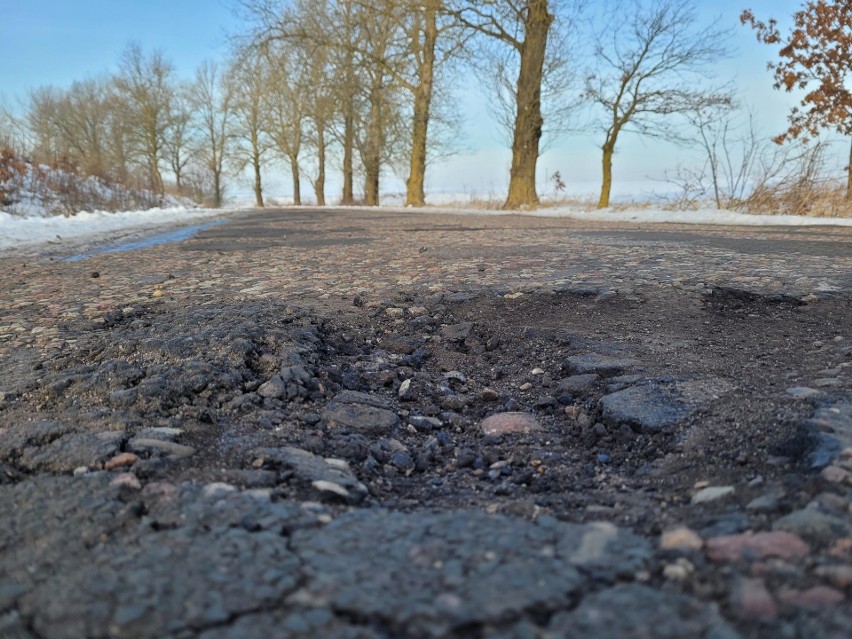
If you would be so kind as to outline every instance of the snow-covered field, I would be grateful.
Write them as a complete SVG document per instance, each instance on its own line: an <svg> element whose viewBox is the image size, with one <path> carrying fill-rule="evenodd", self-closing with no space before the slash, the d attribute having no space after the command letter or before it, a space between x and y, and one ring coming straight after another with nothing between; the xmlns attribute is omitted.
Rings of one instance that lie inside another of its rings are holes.
<svg viewBox="0 0 852 639"><path fill-rule="evenodd" d="M114 213L104 212L84 212L68 217L22 217L0 212L0 249L73 239L102 236L118 231L140 230L191 223L199 219L228 215L228 210L194 209L174 207L168 208ZM710 209L691 211L675 211L649 207L619 210L591 210L573 206L554 206L527 212L510 212L498 210L457 208L445 206L422 209L402 209L389 198L384 208L388 210L400 209L412 213L446 214L464 216L501 215L526 215L540 217L562 217L588 221L596 220L632 223L662 223L753 226L800 226L819 225L852 226L852 218L756 215ZM252 207L248 201L234 204L233 211Z"/></svg>

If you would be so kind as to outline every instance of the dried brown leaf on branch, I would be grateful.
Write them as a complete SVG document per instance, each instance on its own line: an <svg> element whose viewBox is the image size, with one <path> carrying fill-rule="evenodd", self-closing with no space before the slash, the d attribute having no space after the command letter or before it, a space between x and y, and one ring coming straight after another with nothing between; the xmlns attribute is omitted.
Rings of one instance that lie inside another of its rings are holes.
<svg viewBox="0 0 852 639"><path fill-rule="evenodd" d="M780 142L802 136L814 136L821 130L831 130L843 135L852 135L852 93L849 88L852 71L852 4L847 0L810 0L793 15L793 25L788 33L782 34L776 20L759 21L749 9L741 13L741 22L753 28L759 41L769 45L783 44L778 53L779 59L768 65L774 75L776 88L782 88L788 92L795 90L805 91L798 108L793 108L788 116L789 126L787 131L775 139ZM852 198L852 162L848 169L848 197Z"/></svg>

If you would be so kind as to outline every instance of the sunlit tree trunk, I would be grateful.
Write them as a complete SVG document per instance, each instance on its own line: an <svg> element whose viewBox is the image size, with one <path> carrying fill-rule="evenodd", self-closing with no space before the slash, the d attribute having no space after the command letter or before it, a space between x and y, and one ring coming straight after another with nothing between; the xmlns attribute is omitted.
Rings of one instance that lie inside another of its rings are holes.
<svg viewBox="0 0 852 639"><path fill-rule="evenodd" d="M326 204L325 192L326 170L326 140L325 127L322 125L317 125L316 129L317 142L316 146L318 169L316 178L314 182L314 189L318 207Z"/></svg>
<svg viewBox="0 0 852 639"><path fill-rule="evenodd" d="M598 204L599 209L608 208L610 201L612 182L612 171L613 165L614 145L608 142L603 146L602 161L602 184L600 196Z"/></svg>
<svg viewBox="0 0 852 639"><path fill-rule="evenodd" d="M433 90L436 42L438 37L437 16L439 0L430 1L424 11L423 43L419 68L419 83L415 90L412 131L412 144L409 177L407 181L406 206L423 206L425 202L425 179L430 113Z"/></svg>
<svg viewBox="0 0 852 639"><path fill-rule="evenodd" d="M512 163L508 196L503 208L514 209L524 206L535 206L539 202L536 190L536 168L539 155L543 124L541 109L541 85L549 31L554 19L548 10L548 0L530 0L525 21L525 38L520 49L520 68L517 86L517 108L512 150Z"/></svg>

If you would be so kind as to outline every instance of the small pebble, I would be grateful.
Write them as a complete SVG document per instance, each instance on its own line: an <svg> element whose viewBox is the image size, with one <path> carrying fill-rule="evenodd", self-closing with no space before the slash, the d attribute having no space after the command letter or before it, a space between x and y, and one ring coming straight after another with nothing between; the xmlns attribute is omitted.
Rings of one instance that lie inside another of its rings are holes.
<svg viewBox="0 0 852 639"><path fill-rule="evenodd" d="M131 466L138 461L138 456L131 453L122 453L112 458L104 463L104 470L112 470L117 468Z"/></svg>
<svg viewBox="0 0 852 639"><path fill-rule="evenodd" d="M491 401L495 401L499 399L499 394L493 389L487 387L482 390L480 394L480 398L484 401L490 402Z"/></svg>
<svg viewBox="0 0 852 639"><path fill-rule="evenodd" d="M695 568L693 564L684 558L679 558L676 563L666 565L663 570L663 574L668 580L681 581L685 580L694 572Z"/></svg>
<svg viewBox="0 0 852 639"><path fill-rule="evenodd" d="M660 541L660 548L663 550L699 550L703 548L704 542L702 538L694 531L687 527L679 527L665 532L663 534Z"/></svg>
<svg viewBox="0 0 852 639"><path fill-rule="evenodd" d="M733 494L735 491L733 486L710 486L700 490L694 494L691 500L691 504L700 504L718 500Z"/></svg>
<svg viewBox="0 0 852 639"><path fill-rule="evenodd" d="M114 478L110 483L111 486L127 487L136 490L141 490L141 484L136 476L131 473L121 473Z"/></svg>

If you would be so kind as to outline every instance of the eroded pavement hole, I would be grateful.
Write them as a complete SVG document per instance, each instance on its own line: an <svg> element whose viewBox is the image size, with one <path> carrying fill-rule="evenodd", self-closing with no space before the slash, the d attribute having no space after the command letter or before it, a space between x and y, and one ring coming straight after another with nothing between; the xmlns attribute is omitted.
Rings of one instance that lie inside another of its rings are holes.
<svg viewBox="0 0 852 639"><path fill-rule="evenodd" d="M846 299L824 299L808 304L729 291L697 295L655 290L636 293L406 296L367 305L359 298L330 313L270 302L229 303L185 308L162 304L113 311L93 323L70 323L63 328L64 346L8 363L0 394L0 500L12 517L3 538L0 612L12 610L20 628L37 628L41 636L59 636L68 615L106 597L111 603L77 627L83 635L166 636L170 632L225 638L281 624L336 636L463 636L473 628L482 636L609 636L593 621L601 610L624 601L672 611L672 637L719 630L718 636L776 636L780 628L847 629L835 605L799 604L845 598L851 569L826 571L849 551L848 474L841 452L852 432L852 311ZM145 613L154 596L135 579L168 589L168 577L153 566L178 558L198 588L217 588L218 573L203 564L229 556L221 599L207 597L187 582L174 585L176 597L196 602L190 613L179 606ZM33 537L62 545L69 526L82 530L80 550L31 560ZM761 586L772 604L759 620L743 614L742 592ZM756 548L741 540L745 532L791 535ZM127 595L112 597L89 585L103 573ZM660 535L680 525L690 533L680 545L660 546ZM749 560L779 557L794 566L786 572L768 562L757 577ZM735 570L720 568L734 550L724 544L746 544ZM656 621L642 617L632 625L652 629ZM62 603L58 593L68 587L78 594ZM261 601L246 593L262 585Z"/></svg>

